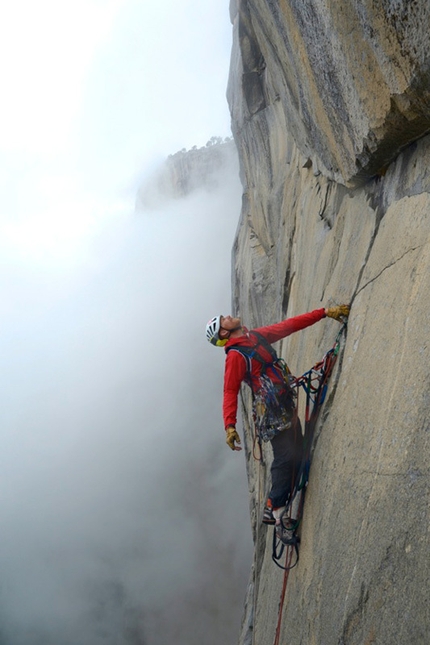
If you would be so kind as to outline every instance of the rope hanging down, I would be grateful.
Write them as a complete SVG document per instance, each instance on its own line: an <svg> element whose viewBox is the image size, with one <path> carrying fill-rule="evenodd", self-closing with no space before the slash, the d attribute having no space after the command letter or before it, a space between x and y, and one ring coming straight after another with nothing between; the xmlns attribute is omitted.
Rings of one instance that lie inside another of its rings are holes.
<svg viewBox="0 0 430 645"><path fill-rule="evenodd" d="M339 353L342 338L346 332L347 325L345 321L337 335L334 346L324 355L323 359L302 376L295 379L291 384L299 390L302 386L306 393L305 425L304 434L304 454L300 468L295 479L293 490L287 503L286 516L291 515L291 506L296 496L300 491L300 497L297 508L297 519L293 520L288 517L291 534L291 544L286 546L282 542L279 551L276 541L276 535L274 531L272 558L276 565L284 570L284 577L280 602L274 645L280 645L282 617L289 571L297 564L299 557L298 547L300 540L296 533L302 518L306 486L308 482L311 458L311 452L315 429L320 409L326 397L329 381ZM278 563L286 547L286 554L284 566ZM291 565L294 553L295 561Z"/></svg>

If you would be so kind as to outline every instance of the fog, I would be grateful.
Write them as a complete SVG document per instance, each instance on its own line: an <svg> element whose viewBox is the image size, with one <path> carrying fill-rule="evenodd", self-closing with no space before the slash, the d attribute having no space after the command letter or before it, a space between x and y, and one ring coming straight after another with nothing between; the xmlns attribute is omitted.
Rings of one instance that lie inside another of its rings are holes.
<svg viewBox="0 0 430 645"><path fill-rule="evenodd" d="M221 411L223 352L207 344L203 330L210 316L230 311L231 249L240 208L240 180L230 173L223 176L217 192L195 192L189 198L165 203L160 211L135 213L131 197L107 217L87 221L75 239L69 230L56 244L48 244L49 226L38 244L38 220L26 220L1 243L0 291L3 311L0 336L2 405L1 409L2 449L0 453L2 538L0 542L0 644L14 645L98 645L225 644L236 643L251 556L248 496L243 453L233 453L225 446Z"/></svg>

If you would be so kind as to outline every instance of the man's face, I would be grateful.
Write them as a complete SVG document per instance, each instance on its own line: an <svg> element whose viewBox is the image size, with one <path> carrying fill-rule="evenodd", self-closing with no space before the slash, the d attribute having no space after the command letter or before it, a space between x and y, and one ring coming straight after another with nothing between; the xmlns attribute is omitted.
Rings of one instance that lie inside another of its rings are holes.
<svg viewBox="0 0 430 645"><path fill-rule="evenodd" d="M240 318L234 318L230 315L226 316L221 316L220 323L221 327L226 330L229 331L235 330L241 326L241 323Z"/></svg>

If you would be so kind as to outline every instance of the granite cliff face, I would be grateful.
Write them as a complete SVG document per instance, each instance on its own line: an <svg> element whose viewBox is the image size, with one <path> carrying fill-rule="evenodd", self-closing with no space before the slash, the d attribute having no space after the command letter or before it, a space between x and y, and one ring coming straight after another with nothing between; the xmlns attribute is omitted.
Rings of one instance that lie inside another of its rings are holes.
<svg viewBox="0 0 430 645"><path fill-rule="evenodd" d="M332 179L353 186L384 170L403 148L430 130L430 58L427 44L429 23L428 4L422 0L347 0L341 4L322 0L286 0L281 2L250 0L232 3L231 13L236 23L236 38L233 68L238 82L230 85L233 118L238 129L250 127L254 116L267 110L271 113L262 119L268 126L286 128L302 152L313 161L314 166Z"/></svg>
<svg viewBox="0 0 430 645"><path fill-rule="evenodd" d="M325 305L344 302L352 303L347 337L320 420L303 519L300 563L290 574L283 611L281 641L305 645L426 644L430 630L429 568L430 304L430 82L430 4L425 0L346 0L340 4L319 0L295 1L241 0L230 5L234 36L228 95L244 190L242 213L234 248L234 308L250 326L258 326ZM252 459L246 391L244 419L255 548L255 555L240 645L273 645L283 576L271 562L271 532L258 523L268 485L266 472ZM326 320L285 340L278 348L296 375L307 370L332 344L338 328L336 321Z"/></svg>
<svg viewBox="0 0 430 645"><path fill-rule="evenodd" d="M136 200L136 209L141 210L157 209L169 200L182 198L196 191L214 192L219 188L219 184L232 175L237 177L237 152L233 138L212 137L203 148L195 146L189 150L184 149L170 155L139 188Z"/></svg>

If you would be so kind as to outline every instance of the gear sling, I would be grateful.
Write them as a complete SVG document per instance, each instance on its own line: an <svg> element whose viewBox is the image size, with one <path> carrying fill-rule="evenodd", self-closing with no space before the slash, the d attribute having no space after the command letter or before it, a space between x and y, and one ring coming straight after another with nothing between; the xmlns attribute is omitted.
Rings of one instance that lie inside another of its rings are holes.
<svg viewBox="0 0 430 645"><path fill-rule="evenodd" d="M253 419L258 441L269 441L282 431L291 427L293 414L295 408L296 394L289 382L294 380L288 367L283 359L278 357L276 352L267 340L258 332L252 331L249 336L252 341L252 336L257 337L257 342L253 347L241 346L233 346L226 349L226 354L230 351L237 351L245 357L247 368L245 382L251 387L253 403ZM261 366L258 388L254 387L252 381L252 359L257 360ZM267 362L258 351L259 347L263 347L272 358L272 362Z"/></svg>

